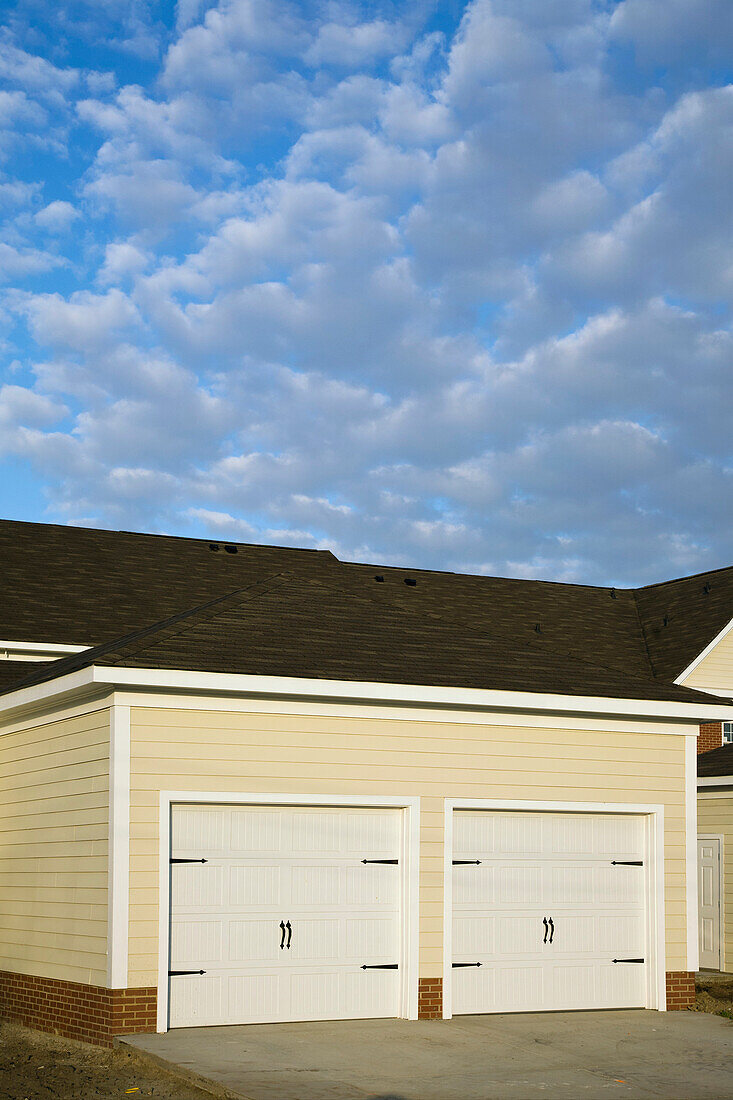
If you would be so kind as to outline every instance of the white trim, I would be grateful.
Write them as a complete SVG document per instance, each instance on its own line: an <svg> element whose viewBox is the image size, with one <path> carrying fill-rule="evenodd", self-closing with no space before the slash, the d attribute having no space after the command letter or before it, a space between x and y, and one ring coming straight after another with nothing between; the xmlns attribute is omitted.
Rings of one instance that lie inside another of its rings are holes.
<svg viewBox="0 0 733 1100"><path fill-rule="evenodd" d="M649 718L638 720L618 717L541 713L525 713L514 711L484 711L473 709L452 709L448 718L446 708L415 705L410 707L380 702L363 704L346 700L320 700L312 697L299 699L222 695L189 695L131 690L116 691L116 696L126 701L131 707L188 711L305 716L320 715L326 717L371 718L377 715L392 721L444 723L485 726L488 721L521 730L527 728L574 730L605 733L610 732L653 734L661 733L667 736L698 736L699 722L689 719L672 724L661 720L653 727Z"/></svg>
<svg viewBox="0 0 733 1100"><path fill-rule="evenodd" d="M170 878L171 806L176 803L194 803L260 805L378 807L401 809L404 813L403 837L401 859L403 870L403 970L401 988L402 1018L417 1019L418 1009L419 917L420 797L353 795L342 796L292 793L285 794L203 791L161 791L159 801L159 919L158 944L157 1032L168 1031L168 1002L170 942Z"/></svg>
<svg viewBox="0 0 733 1100"><path fill-rule="evenodd" d="M108 871L108 988L126 988L128 983L130 807L130 707L114 703L110 708L109 838Z"/></svg>
<svg viewBox="0 0 733 1100"><path fill-rule="evenodd" d="M719 956L719 971L725 971L725 886L724 863L725 835L721 834L700 833L696 840L717 840L719 844Z"/></svg>
<svg viewBox="0 0 733 1100"><path fill-rule="evenodd" d="M698 905L698 894L697 877L698 873L697 846L697 739L689 736L685 743L685 834L686 856L686 913L687 971L696 972L699 968Z"/></svg>
<svg viewBox="0 0 733 1100"><path fill-rule="evenodd" d="M697 777L697 784L698 788L717 787L729 787L733 786L733 775L723 775L719 776Z"/></svg>
<svg viewBox="0 0 733 1100"><path fill-rule="evenodd" d="M0 640L0 660L31 661L47 661L85 651L92 647L88 645L15 641Z"/></svg>
<svg viewBox="0 0 733 1100"><path fill-rule="evenodd" d="M646 815L647 819L647 847L648 857L645 862L647 879L647 944L650 963L648 969L647 1008L666 1012L664 857L664 806L658 805L491 799L445 798L444 803L444 824L443 993L443 1019L452 1018L452 880L453 814L455 810L472 809L504 811L567 812Z"/></svg>
<svg viewBox="0 0 733 1100"><path fill-rule="evenodd" d="M427 704L449 708L460 707L487 710L548 711L554 712L602 714L677 720L733 720L733 705L681 702L666 700L625 699L435 686L201 672L147 668L104 667L91 665L72 673L7 693L0 698L0 713L35 704L47 698L100 687L153 688L171 691L299 698L297 697L368 702L386 702L403 705Z"/></svg>
<svg viewBox="0 0 733 1100"><path fill-rule="evenodd" d="M705 658L733 628L733 618L713 639L703 650L679 675L675 680L675 684L682 685L684 681L698 666Z"/></svg>

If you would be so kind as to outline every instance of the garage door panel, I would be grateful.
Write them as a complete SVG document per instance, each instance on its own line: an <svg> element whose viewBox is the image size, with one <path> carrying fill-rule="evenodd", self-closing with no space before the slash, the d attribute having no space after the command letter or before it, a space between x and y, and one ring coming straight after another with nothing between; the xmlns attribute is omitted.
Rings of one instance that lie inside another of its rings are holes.
<svg viewBox="0 0 733 1100"><path fill-rule="evenodd" d="M324 905L336 906L343 902L345 891L345 868L331 865L315 864L306 866L296 866L291 868L291 904L297 908L316 906L321 909Z"/></svg>
<svg viewBox="0 0 733 1100"><path fill-rule="evenodd" d="M280 943L283 939L276 914L264 919L230 919L228 923L228 941L227 962L234 965L265 963L277 963L281 952Z"/></svg>
<svg viewBox="0 0 733 1100"><path fill-rule="evenodd" d="M346 901L349 906L362 906L371 907L382 904L392 906L398 906L401 881L399 868L395 866L366 865L359 863L355 866L345 868L346 886Z"/></svg>
<svg viewBox="0 0 733 1100"><path fill-rule="evenodd" d="M215 1021L220 1024L223 1020L247 1020L251 1022L265 1022L277 1017L285 1000L282 987L283 983L282 976L266 973L248 973L244 974L231 974L221 979L226 988L227 998L221 1007L222 1015Z"/></svg>
<svg viewBox="0 0 733 1100"><path fill-rule="evenodd" d="M172 969L183 968L189 959L205 960L209 963L220 962L223 956L223 945L226 933L224 922L220 919L210 920L187 920L185 918L174 921L171 928L171 953Z"/></svg>
<svg viewBox="0 0 733 1100"><path fill-rule="evenodd" d="M224 806L172 808L172 855L182 857L179 836L185 834L187 858L208 862L176 863L171 867L171 970L207 970L207 974L170 976L170 1026L306 1019L327 1019L398 1015L400 983L398 970L361 970L362 966L393 966L401 960L401 811L387 811ZM389 859L391 864L362 863L371 859Z"/></svg>
<svg viewBox="0 0 733 1100"><path fill-rule="evenodd" d="M221 975L177 976L171 984L170 997L170 1013L172 1019L186 1019L194 1026L203 1026L219 1021L226 1008L226 989Z"/></svg>
<svg viewBox="0 0 733 1100"><path fill-rule="evenodd" d="M481 859L481 864L453 865L453 962L479 964L453 968L453 1012L490 1012L640 1006L646 1001L646 964L615 963L611 960L646 957L646 876L643 866L614 865L614 860L644 861L646 827L643 816L631 816L455 811L456 859Z"/></svg>
<svg viewBox="0 0 733 1100"><path fill-rule="evenodd" d="M249 909L259 907L272 908L282 904L284 895L283 870L281 866L270 864L253 864L231 865L227 867L228 875L228 906L234 908L241 907Z"/></svg>
<svg viewBox="0 0 733 1100"><path fill-rule="evenodd" d="M230 825L227 835L228 843L222 844L221 851L233 855L239 854L248 855L256 852L263 856L280 853L282 846L282 811L251 807L246 809L232 808L228 810Z"/></svg>
<svg viewBox="0 0 733 1100"><path fill-rule="evenodd" d="M195 864L186 864L176 865L172 877L172 902L175 907L184 909L189 908L212 910L221 909L225 903L227 874L224 867L210 863L205 865Z"/></svg>

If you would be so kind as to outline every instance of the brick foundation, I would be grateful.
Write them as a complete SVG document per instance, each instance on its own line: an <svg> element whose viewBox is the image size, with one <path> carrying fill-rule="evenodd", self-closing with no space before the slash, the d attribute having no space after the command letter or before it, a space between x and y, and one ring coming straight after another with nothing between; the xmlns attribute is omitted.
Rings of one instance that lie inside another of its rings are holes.
<svg viewBox="0 0 733 1100"><path fill-rule="evenodd" d="M13 1020L31 1028L103 1046L111 1046L113 1036L138 1032L155 1032L157 1019L157 992L155 988L111 989L40 977L0 971L0 1017Z"/></svg>
<svg viewBox="0 0 733 1100"><path fill-rule="evenodd" d="M722 722L700 723L697 747L698 754L703 753L722 746Z"/></svg>
<svg viewBox="0 0 733 1100"><path fill-rule="evenodd" d="M695 972L667 972L666 977L667 1010L678 1010L690 1008L695 1002Z"/></svg>
<svg viewBox="0 0 733 1100"><path fill-rule="evenodd" d="M418 988L418 1019L442 1019L442 978L420 978Z"/></svg>

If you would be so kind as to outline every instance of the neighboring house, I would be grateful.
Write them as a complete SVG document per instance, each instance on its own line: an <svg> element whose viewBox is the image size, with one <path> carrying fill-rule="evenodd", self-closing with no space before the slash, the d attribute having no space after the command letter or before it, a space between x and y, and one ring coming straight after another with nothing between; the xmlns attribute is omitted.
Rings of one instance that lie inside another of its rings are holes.
<svg viewBox="0 0 733 1100"><path fill-rule="evenodd" d="M700 965L704 968L733 972L733 743L728 743L698 756L698 841L700 916Z"/></svg>
<svg viewBox="0 0 733 1100"><path fill-rule="evenodd" d="M634 591L349 564L327 553L8 522L0 524L0 972L0 1000L4 1013L36 1026L107 1044L115 1033L223 1023L617 1007L679 1008L691 1003L698 960L695 801L698 726L733 721L733 705L702 680L700 656L732 617L733 569Z"/></svg>

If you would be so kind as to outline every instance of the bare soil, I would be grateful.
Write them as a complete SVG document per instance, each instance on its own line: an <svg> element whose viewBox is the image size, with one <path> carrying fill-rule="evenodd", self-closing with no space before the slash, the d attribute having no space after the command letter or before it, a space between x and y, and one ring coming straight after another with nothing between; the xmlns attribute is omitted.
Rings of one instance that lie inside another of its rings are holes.
<svg viewBox="0 0 733 1100"><path fill-rule="evenodd" d="M157 1100L212 1100L210 1095L140 1061L128 1051L105 1049L30 1030L10 1023L0 1023L0 1100L135 1100L153 1097Z"/></svg>
<svg viewBox="0 0 733 1100"><path fill-rule="evenodd" d="M730 979L714 979L696 978L696 1003L692 1011L704 1012L718 1015L733 1020L733 974Z"/></svg>

